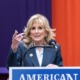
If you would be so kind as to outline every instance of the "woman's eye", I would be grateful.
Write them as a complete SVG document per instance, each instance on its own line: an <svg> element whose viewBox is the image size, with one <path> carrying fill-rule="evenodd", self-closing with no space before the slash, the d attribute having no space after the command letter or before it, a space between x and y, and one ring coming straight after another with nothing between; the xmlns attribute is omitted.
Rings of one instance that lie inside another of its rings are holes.
<svg viewBox="0 0 80 80"><path fill-rule="evenodd" d="M37 27L32 27L31 30L39 29L43 29L40 25L39 27L35 28Z"/></svg>
<svg viewBox="0 0 80 80"><path fill-rule="evenodd" d="M39 29L42 29L42 27L39 27Z"/></svg>
<svg viewBox="0 0 80 80"><path fill-rule="evenodd" d="M35 28L36 27L32 27L31 30L34 30Z"/></svg>

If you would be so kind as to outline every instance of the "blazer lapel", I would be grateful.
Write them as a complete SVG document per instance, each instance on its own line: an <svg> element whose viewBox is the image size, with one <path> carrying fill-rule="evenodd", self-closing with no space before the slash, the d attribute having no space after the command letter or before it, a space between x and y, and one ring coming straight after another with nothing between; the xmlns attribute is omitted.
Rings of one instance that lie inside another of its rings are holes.
<svg viewBox="0 0 80 80"><path fill-rule="evenodd" d="M50 61L52 57L52 52L53 54L52 50L51 50L48 48L44 48L43 58L42 63L41 67L42 66L46 66L51 63L50 62Z"/></svg>
<svg viewBox="0 0 80 80"><path fill-rule="evenodd" d="M32 49L29 54L29 56L31 60L34 65L35 66L39 66L39 64L36 54L35 49Z"/></svg>

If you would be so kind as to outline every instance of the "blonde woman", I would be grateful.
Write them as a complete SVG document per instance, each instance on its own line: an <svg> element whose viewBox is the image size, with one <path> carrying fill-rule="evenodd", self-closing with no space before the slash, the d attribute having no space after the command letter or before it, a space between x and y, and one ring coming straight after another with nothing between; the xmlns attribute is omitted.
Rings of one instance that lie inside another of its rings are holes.
<svg viewBox="0 0 80 80"><path fill-rule="evenodd" d="M54 46L57 46L55 47L54 48L52 43L52 45L50 44L49 43L50 40L54 40L55 42L55 37L54 39L55 35L54 30L51 29L49 23L49 22L46 17L40 14L36 14L32 16L31 16L29 20L28 21L23 33L18 34L18 32L16 29L15 31L12 38L12 42L10 51L8 57L7 63L7 67L14 66L31 66L29 67L35 66L33 67L39 66L54 67L62 66L63 65L62 60L60 45L59 44L55 44Z"/></svg>

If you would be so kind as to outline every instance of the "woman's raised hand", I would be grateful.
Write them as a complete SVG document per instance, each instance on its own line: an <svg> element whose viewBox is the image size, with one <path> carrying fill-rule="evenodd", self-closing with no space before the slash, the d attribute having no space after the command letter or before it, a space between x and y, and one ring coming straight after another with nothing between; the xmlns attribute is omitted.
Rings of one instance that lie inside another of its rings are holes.
<svg viewBox="0 0 80 80"><path fill-rule="evenodd" d="M19 42L21 41L24 35L24 33L20 33L19 35L17 30L16 29L12 37L12 43L11 47L15 53L18 47Z"/></svg>

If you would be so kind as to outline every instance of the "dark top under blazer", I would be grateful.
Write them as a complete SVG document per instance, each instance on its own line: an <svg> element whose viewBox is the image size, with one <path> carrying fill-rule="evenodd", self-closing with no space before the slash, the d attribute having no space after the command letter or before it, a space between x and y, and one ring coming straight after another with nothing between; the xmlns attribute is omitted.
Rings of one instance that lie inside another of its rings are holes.
<svg viewBox="0 0 80 80"><path fill-rule="evenodd" d="M38 67L39 65L39 64L36 54L35 48L32 48L28 50L27 49L23 44L21 41L16 52L14 53L12 49L10 49L10 50L7 61L7 66L8 68L12 66L23 66L30 67L28 66L32 67L33 66ZM62 66L62 64L63 66L61 53L60 46L59 44L56 44L57 47L56 48L50 47L45 47L43 53L42 65L40 66L47 66L49 64L54 64L60 66ZM25 57L24 55L25 53Z"/></svg>

